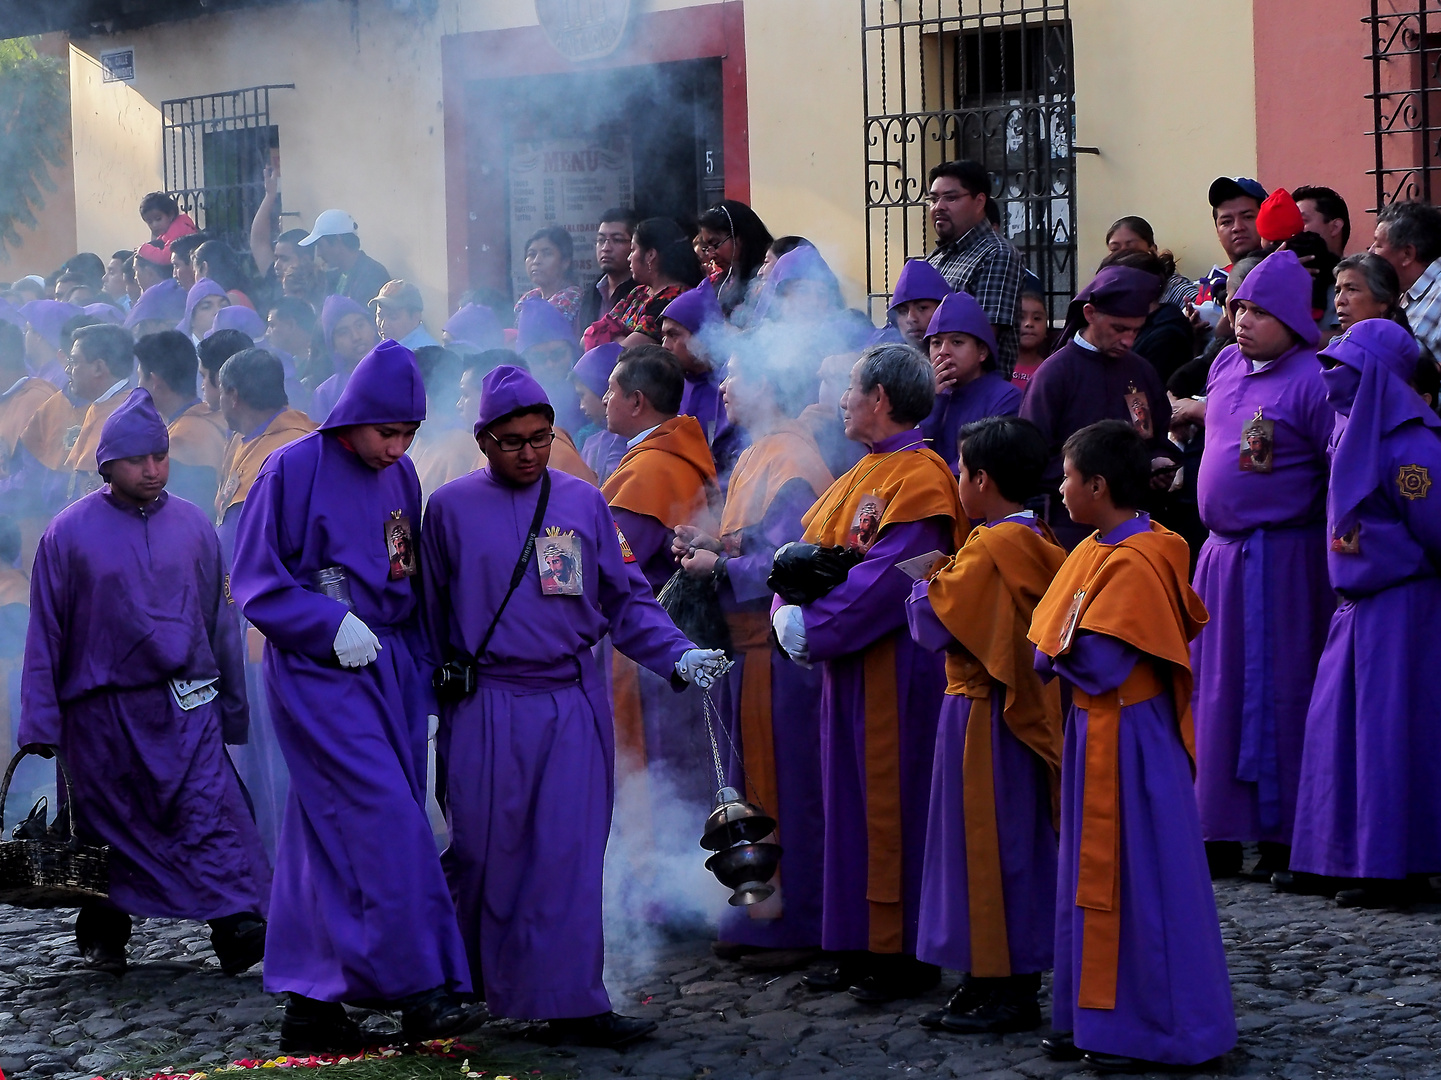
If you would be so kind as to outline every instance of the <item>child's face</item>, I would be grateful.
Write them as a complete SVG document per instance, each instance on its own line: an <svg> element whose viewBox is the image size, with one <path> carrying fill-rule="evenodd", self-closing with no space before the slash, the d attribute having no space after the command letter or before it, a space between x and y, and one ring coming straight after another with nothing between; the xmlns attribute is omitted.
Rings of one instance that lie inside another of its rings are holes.
<svg viewBox="0 0 1441 1080"><path fill-rule="evenodd" d="M1097 525L1095 512L1101 499L1107 498L1101 478L1085 478L1068 455L1063 461L1063 478L1059 490L1065 507L1072 520L1079 525Z"/></svg>
<svg viewBox="0 0 1441 1080"><path fill-rule="evenodd" d="M1043 304L1035 297L1023 297L1021 307L1021 320L1018 330L1019 347L1023 350L1031 351L1041 349L1048 327L1047 313Z"/></svg>
<svg viewBox="0 0 1441 1080"><path fill-rule="evenodd" d="M593 423L605 427L605 409L601 398L587 387L577 384L581 409L584 415Z"/></svg>
<svg viewBox="0 0 1441 1080"><path fill-rule="evenodd" d="M985 519L988 515L985 503L985 492L980 480L985 477L984 471L971 472L966 466L963 457L958 466L959 470L958 478L960 499L966 516L973 521Z"/></svg>

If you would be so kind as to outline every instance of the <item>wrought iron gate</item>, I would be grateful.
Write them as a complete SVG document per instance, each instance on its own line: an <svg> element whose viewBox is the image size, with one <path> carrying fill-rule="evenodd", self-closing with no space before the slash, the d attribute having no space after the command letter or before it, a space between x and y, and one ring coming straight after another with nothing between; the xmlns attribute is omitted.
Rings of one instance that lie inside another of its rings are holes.
<svg viewBox="0 0 1441 1080"><path fill-rule="evenodd" d="M1062 314L1076 288L1074 86L1068 0L862 0L868 290L873 317L886 306L904 259L927 254L935 244L924 204L930 168L944 161L967 158L982 162L991 173L1001 230L1021 252L1027 266L1039 279L1054 316Z"/></svg>
<svg viewBox="0 0 1441 1080"><path fill-rule="evenodd" d="M1371 26L1372 45L1370 58L1373 72L1373 109L1377 210L1392 201L1419 200L1430 203L1441 190L1441 88L1441 0L1372 0L1370 15L1363 20Z"/></svg>

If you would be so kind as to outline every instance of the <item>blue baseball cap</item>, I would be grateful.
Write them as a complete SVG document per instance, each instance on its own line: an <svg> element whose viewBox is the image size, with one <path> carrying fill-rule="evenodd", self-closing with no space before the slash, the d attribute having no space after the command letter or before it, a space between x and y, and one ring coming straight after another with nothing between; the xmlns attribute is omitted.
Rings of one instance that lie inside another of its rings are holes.
<svg viewBox="0 0 1441 1080"><path fill-rule="evenodd" d="M1214 208L1235 198L1246 197L1255 199L1258 203L1264 202L1268 194L1265 188L1256 180L1244 177L1223 177L1215 179L1209 189L1208 197L1210 205Z"/></svg>

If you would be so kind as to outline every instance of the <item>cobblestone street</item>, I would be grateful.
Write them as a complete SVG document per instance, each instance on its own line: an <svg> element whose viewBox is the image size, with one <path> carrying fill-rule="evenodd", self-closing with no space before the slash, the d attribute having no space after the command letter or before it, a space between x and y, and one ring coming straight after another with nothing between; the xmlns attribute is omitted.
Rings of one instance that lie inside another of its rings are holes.
<svg viewBox="0 0 1441 1080"><path fill-rule="evenodd" d="M869 1009L843 994L816 996L799 987L800 973L760 976L714 959L703 940L667 946L652 974L612 988L618 1010L657 1019L661 1030L630 1052L553 1050L523 1039L524 1026L496 1022L464 1040L490 1053L551 1075L689 1078L960 1076L989 1080L1053 1077L1085 1072L1081 1065L1053 1063L1040 1054L1037 1034L974 1038L931 1036L914 1019L944 1000L955 981L904 1007ZM1441 906L1419 907L1406 912L1341 909L1321 898L1277 896L1261 885L1225 881L1217 889L1241 1033L1240 1044L1211 1076L1341 1077L1441 1077ZM132 970L120 981L80 969L71 938L73 915L0 908L0 1067L8 1078L120 1076L129 1071L276 1056L279 1000L263 992L258 972L233 980L219 973L204 926L154 921L139 923L131 947ZM381 1042L391 1020L377 1015L369 1020ZM397 1061L392 1074L406 1076L404 1061Z"/></svg>

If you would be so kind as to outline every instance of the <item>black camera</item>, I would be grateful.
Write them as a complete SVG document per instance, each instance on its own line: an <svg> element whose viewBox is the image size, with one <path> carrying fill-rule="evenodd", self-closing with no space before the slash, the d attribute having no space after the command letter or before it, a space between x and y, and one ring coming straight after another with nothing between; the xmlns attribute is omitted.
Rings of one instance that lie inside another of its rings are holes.
<svg viewBox="0 0 1441 1080"><path fill-rule="evenodd" d="M473 662L463 661L452 661L434 670L432 678L432 686L438 701L444 703L456 702L471 696L476 690L476 669Z"/></svg>

